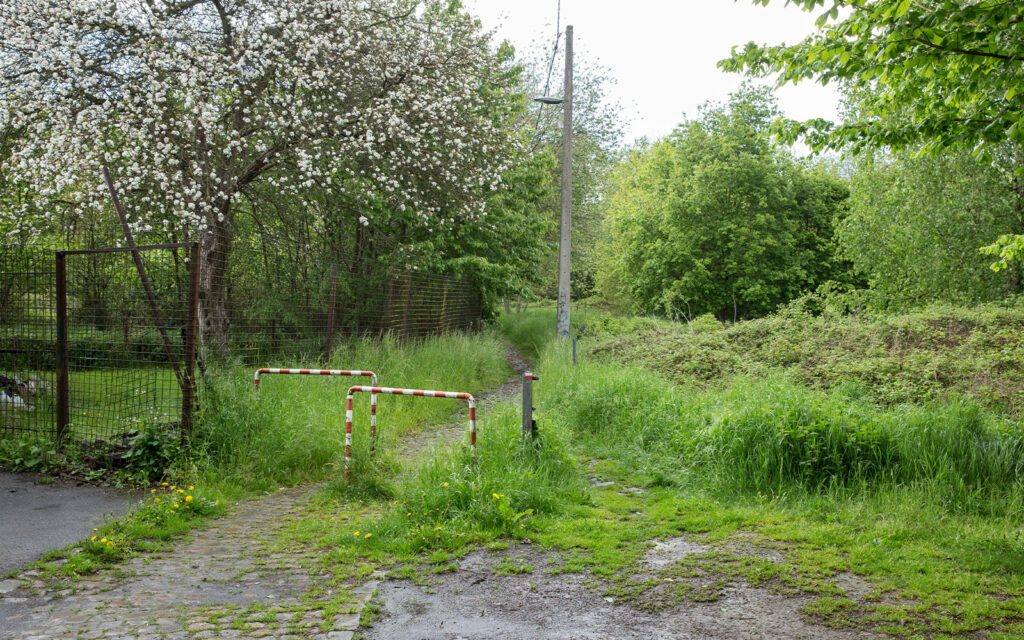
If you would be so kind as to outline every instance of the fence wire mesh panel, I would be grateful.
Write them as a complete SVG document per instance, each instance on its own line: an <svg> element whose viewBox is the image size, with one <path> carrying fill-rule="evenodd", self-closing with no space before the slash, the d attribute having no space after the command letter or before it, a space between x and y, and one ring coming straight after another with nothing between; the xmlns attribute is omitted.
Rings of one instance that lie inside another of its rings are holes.
<svg viewBox="0 0 1024 640"><path fill-rule="evenodd" d="M340 342L351 337L393 337L399 339L417 338L448 332L478 329L483 313L480 291L472 280L458 275L401 270L380 264L342 260L340 256L325 256L317 262L306 259L285 259L255 248L235 247L226 263L204 262L204 305L201 323L205 358L214 362L221 356L251 364L289 366L298 358L305 364L328 361Z"/></svg>
<svg viewBox="0 0 1024 640"><path fill-rule="evenodd" d="M42 248L23 246L0 246L0 433L38 432L50 433L54 431L55 301L53 252Z"/></svg>
<svg viewBox="0 0 1024 640"><path fill-rule="evenodd" d="M187 247L137 251L147 280L141 279L134 252L95 250L65 252L57 258L58 300L61 295L61 271L65 271L66 309L66 367L67 389L66 426L62 424L60 405L57 411L57 425L71 440L115 442L130 437L143 428L178 430L183 420L183 387L189 383L186 354L189 288ZM61 377L61 359L58 345L57 380L59 393Z"/></svg>
<svg viewBox="0 0 1024 640"><path fill-rule="evenodd" d="M146 236L154 244L131 251L120 248L54 250L50 247L0 247L0 432L42 431L78 441L120 443L146 426L188 431L196 398L192 365L197 357L202 371L221 368L233 375L235 364L266 366L307 366L345 359L337 351L351 338L393 338L401 340L479 328L483 314L482 292L470 277L395 266L398 249L379 238L368 241L366 234L347 251L334 239L317 243L315 230L305 230L299 239L271 233L246 233L230 240L207 232L196 246L180 243L180 236Z"/></svg>

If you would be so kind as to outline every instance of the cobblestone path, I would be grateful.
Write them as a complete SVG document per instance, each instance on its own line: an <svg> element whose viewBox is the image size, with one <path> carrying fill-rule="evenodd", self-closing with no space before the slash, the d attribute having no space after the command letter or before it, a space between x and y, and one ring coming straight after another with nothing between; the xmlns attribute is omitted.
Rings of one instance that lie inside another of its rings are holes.
<svg viewBox="0 0 1024 640"><path fill-rule="evenodd" d="M313 589L319 576L308 573L317 551L299 547L286 550L270 549L263 543L274 538L274 531L291 517L300 517L318 487L284 489L262 498L240 504L226 516L195 532L191 539L178 544L173 552L139 555L121 567L76 579L73 588L51 591L34 571L23 572L17 579L0 581L0 638L15 640L96 640L103 639L146 640L200 640L205 638L351 640L359 623L359 613L380 584L376 576L350 588L348 595ZM450 441L466 425L460 421L408 437L398 451L400 460L417 461L437 444ZM518 378L510 378L507 384L481 397L485 408L518 392ZM526 365L518 354L509 352L509 361L520 374ZM350 604L326 618L323 611L333 611L340 595Z"/></svg>
<svg viewBox="0 0 1024 640"><path fill-rule="evenodd" d="M374 580L353 589L351 609L325 621L319 603L304 596L317 578L301 568L309 553L300 549L268 552L262 544L285 519L298 514L315 489L307 488L281 490L264 498L241 504L229 515L216 521L171 552L139 556L116 571L105 571L77 580L73 590L50 592L27 571L18 587L0 596L0 637L21 640L80 639L195 640L206 638L311 638L319 640L349 640L358 625L358 612L377 586Z"/></svg>

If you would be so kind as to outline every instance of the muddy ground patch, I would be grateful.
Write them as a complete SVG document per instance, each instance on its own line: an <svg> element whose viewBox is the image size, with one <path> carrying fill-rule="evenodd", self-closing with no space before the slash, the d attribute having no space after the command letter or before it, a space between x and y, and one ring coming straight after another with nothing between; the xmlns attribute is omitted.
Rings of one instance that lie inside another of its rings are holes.
<svg viewBox="0 0 1024 640"><path fill-rule="evenodd" d="M645 611L606 595L589 575L552 572L561 562L558 554L524 546L502 551L476 551L459 560L459 571L433 576L427 585L418 585L406 580L389 580L381 583L376 601L384 612L364 633L368 639L417 640L537 639L572 640L619 638L628 639L734 639L738 638L845 639L873 637L863 632L831 629L811 622L800 610L812 598L785 596L737 582L722 587L717 598L709 602L685 601L656 612ZM675 553L686 555L705 548L698 543L675 539L653 546L650 559L661 567L671 563Z"/></svg>

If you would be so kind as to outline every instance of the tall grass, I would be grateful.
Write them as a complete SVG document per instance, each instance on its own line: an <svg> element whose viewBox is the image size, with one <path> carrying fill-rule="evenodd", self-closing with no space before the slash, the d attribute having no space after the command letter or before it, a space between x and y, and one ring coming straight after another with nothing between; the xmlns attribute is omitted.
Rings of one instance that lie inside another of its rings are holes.
<svg viewBox="0 0 1024 640"><path fill-rule="evenodd" d="M1024 428L1019 422L963 400L879 406L854 387L821 390L810 388L794 377L780 372L759 378L739 376L706 389L672 384L658 372L607 360L585 358L574 368L564 346L550 343L552 320L538 313L517 329L519 339L542 345L543 393L537 394L545 418L558 421L591 451L619 461L657 484L710 488L717 491L776 496L841 491L889 491L909 487L949 509L1004 513L1019 512L1024 494Z"/></svg>
<svg viewBox="0 0 1024 640"><path fill-rule="evenodd" d="M242 492L259 491L321 479L338 472L343 452L346 389L353 384L369 384L367 379L324 377L269 376L263 380L258 395L252 387L252 368L237 367L214 373L203 396L196 440L196 454L190 475L198 476L201 481ZM451 335L403 344L393 340L356 339L338 346L330 367L375 370L384 386L431 388L476 392L504 381L509 371L502 341L492 334ZM381 396L378 415L382 448L385 452L396 443L401 434L430 422L440 422L460 408L450 402L390 396ZM354 458L363 459L368 454L369 395L356 396ZM281 366L309 366L309 362L277 362Z"/></svg>
<svg viewBox="0 0 1024 640"><path fill-rule="evenodd" d="M556 310L552 307L540 307L528 311L512 314L506 314L499 317L496 324L498 329L519 351L532 360L539 359L548 343L554 338L554 330L556 322ZM596 324L602 325L602 331L607 331L607 324L614 321L612 316L587 308L573 308L571 315L574 335L586 334L589 325L591 333Z"/></svg>
<svg viewBox="0 0 1024 640"><path fill-rule="evenodd" d="M413 553L428 549L457 550L468 544L486 541L499 537L516 537L524 534L533 518L562 512L568 505L586 503L588 486L579 473L565 441L558 433L546 433L540 443L525 441L521 436L519 415L513 403L504 403L483 418L475 461L467 446L444 444L427 461L396 487L390 510L376 522L368 525L381 542L387 541L389 552Z"/></svg>
<svg viewBox="0 0 1024 640"><path fill-rule="evenodd" d="M522 353L529 358L534 359L539 358L544 349L553 337L553 328L555 324L555 310L546 308L514 314L504 314L498 318L497 325L502 334Z"/></svg>

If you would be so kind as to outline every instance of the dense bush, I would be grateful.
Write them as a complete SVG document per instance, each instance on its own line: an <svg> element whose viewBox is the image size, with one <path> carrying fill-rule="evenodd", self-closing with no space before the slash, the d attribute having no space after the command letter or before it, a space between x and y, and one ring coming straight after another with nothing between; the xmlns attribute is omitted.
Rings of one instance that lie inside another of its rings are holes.
<svg viewBox="0 0 1024 640"><path fill-rule="evenodd" d="M967 396L986 406L1019 414L1024 408L1024 309L1013 303L968 308L936 306L900 315L858 316L813 315L800 308L787 309L767 318L727 325L706 317L687 324L645 319L623 319L592 314L589 331L595 336L585 344L592 354L650 367L681 384L707 386L737 375L758 376L783 371L812 386L823 388L856 388L877 402L888 404Z"/></svg>
<svg viewBox="0 0 1024 640"><path fill-rule="evenodd" d="M1021 272L1020 264L997 274L988 268L993 259L978 250L1003 234L1021 230L1021 211L1004 168L980 161L967 151L948 150L939 157L920 157L915 153L872 154L858 160L851 181L850 213L837 227L837 238L843 253L867 279L873 304L890 308L906 308L937 301L967 304L996 300L1020 292Z"/></svg>
<svg viewBox="0 0 1024 640"><path fill-rule="evenodd" d="M771 312L774 308L827 281L848 279L847 266L836 257L833 226L845 213L848 186L824 167L811 167L794 159L787 151L773 145L766 133L778 113L774 99L767 90L747 87L732 95L727 105L706 105L698 118L682 124L667 138L630 154L612 174L606 203L608 235L598 274L598 291L624 308L680 318L709 313L723 319L759 317Z"/></svg>

